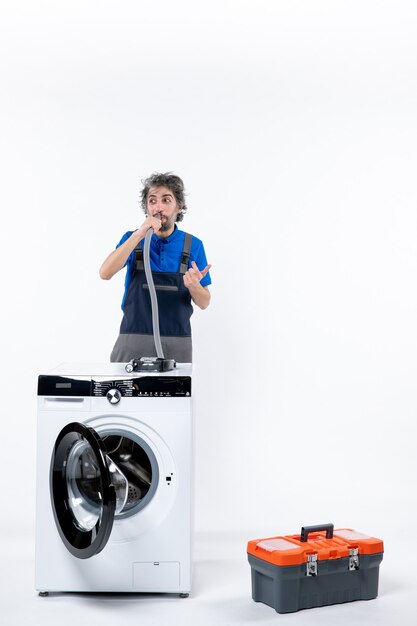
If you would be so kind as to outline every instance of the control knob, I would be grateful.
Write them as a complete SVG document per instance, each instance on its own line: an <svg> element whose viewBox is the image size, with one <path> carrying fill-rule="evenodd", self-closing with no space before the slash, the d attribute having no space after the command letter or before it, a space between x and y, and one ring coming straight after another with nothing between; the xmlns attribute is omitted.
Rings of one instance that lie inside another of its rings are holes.
<svg viewBox="0 0 417 626"><path fill-rule="evenodd" d="M117 404L120 400L122 396L121 392L117 389L115 388L111 388L107 393L106 395L107 399L110 403L111 404Z"/></svg>

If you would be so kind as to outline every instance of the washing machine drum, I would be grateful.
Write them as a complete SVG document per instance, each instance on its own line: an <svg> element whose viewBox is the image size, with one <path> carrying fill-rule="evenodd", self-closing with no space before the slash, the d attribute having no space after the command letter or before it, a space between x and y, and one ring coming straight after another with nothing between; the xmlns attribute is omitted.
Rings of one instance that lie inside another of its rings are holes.
<svg viewBox="0 0 417 626"><path fill-rule="evenodd" d="M78 558L89 558L102 550L108 541L113 525L114 517L123 510L128 498L128 482L123 473L107 454L105 445L94 429L74 422L63 428L56 441L51 464L51 491L52 507L57 527L62 540L70 552Z"/></svg>

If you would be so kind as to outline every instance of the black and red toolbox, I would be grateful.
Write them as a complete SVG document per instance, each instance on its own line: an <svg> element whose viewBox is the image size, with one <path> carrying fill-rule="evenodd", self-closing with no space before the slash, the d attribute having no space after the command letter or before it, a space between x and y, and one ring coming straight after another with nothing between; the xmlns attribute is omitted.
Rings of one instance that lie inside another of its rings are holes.
<svg viewBox="0 0 417 626"><path fill-rule="evenodd" d="M353 601L374 599L378 593L379 566L383 557L383 541L351 529L344 528L334 530L333 524L303 527L300 534L274 537L249 541L247 546L248 558L251 567L252 585L252 597L254 601L264 603L272 607L279 613L289 613L302 609Z"/></svg>

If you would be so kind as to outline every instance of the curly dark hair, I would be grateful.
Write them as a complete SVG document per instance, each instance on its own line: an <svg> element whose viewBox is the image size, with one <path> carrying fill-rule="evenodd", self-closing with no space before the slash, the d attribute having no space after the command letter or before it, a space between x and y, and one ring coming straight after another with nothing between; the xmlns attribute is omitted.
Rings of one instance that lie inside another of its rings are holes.
<svg viewBox="0 0 417 626"><path fill-rule="evenodd" d="M141 192L141 205L144 212L147 213L147 199L150 188L157 187L167 187L172 192L181 211L177 214L176 222L182 221L184 214L188 208L185 203L185 193L184 184L181 178L175 175L171 172L163 173L154 172L151 176L141 181L143 185L143 188Z"/></svg>

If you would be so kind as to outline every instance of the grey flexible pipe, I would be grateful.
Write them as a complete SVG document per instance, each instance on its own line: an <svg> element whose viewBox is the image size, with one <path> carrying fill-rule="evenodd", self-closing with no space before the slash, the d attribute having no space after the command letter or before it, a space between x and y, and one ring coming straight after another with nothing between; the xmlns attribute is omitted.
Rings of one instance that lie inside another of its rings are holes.
<svg viewBox="0 0 417 626"><path fill-rule="evenodd" d="M157 297L150 265L150 242L154 230L150 227L145 236L144 249L144 268L148 286L151 300L152 315L153 333L154 340L157 357L164 358L164 355L161 343L159 323L159 314Z"/></svg>

